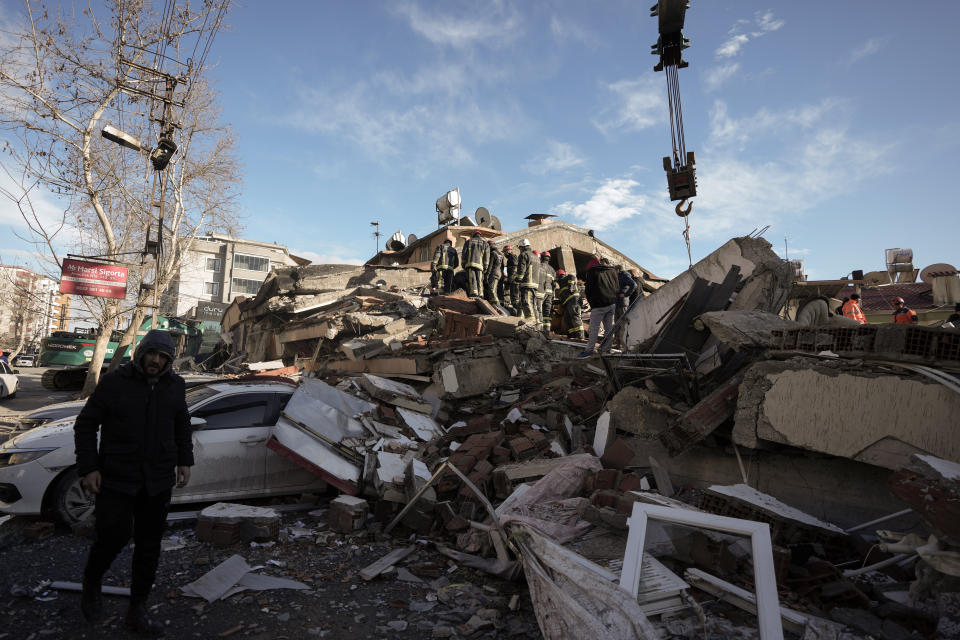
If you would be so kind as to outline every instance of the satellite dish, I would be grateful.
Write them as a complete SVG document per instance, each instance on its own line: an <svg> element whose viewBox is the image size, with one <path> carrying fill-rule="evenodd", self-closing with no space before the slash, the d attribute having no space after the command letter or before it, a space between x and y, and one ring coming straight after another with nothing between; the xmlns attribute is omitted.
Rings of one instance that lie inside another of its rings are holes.
<svg viewBox="0 0 960 640"><path fill-rule="evenodd" d="M389 238L386 249L393 251L400 251L407 247L407 240L400 230L398 230Z"/></svg>
<svg viewBox="0 0 960 640"><path fill-rule="evenodd" d="M488 210L484 207L480 207L476 209L474 216L477 222L477 226L490 227L491 216Z"/></svg>
<svg viewBox="0 0 960 640"><path fill-rule="evenodd" d="M418 240L417 236L413 234L409 234L407 237L407 246L411 246Z"/></svg>
<svg viewBox="0 0 960 640"><path fill-rule="evenodd" d="M495 216L491 216L490 222L488 226L493 229L497 231L502 231L502 227L499 219Z"/></svg>
<svg viewBox="0 0 960 640"><path fill-rule="evenodd" d="M943 272L953 273L957 272L957 268L947 263L937 263L925 267L920 273L919 278L925 283L932 286L933 281L933 277L931 274Z"/></svg>

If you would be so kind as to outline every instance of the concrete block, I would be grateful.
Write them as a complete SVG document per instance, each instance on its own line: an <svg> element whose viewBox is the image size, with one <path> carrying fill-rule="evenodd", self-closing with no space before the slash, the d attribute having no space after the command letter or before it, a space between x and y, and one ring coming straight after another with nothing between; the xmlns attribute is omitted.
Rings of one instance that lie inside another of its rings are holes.
<svg viewBox="0 0 960 640"><path fill-rule="evenodd" d="M276 539L279 533L280 516L274 509L229 503L217 503L202 510L198 517L196 533L198 539L224 545L253 540L264 541Z"/></svg>
<svg viewBox="0 0 960 640"><path fill-rule="evenodd" d="M328 516L328 524L332 530L342 533L351 533L363 528L369 513L369 506L367 501L353 496L346 496L342 495L331 501Z"/></svg>
<svg viewBox="0 0 960 640"><path fill-rule="evenodd" d="M515 316L488 316L483 319L483 325L482 334L498 337L512 337L524 323L521 317Z"/></svg>

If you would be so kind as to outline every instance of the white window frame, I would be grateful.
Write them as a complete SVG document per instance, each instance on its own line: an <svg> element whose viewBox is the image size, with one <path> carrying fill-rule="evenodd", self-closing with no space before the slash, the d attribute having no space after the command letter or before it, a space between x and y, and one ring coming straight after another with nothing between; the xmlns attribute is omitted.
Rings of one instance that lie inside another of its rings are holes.
<svg viewBox="0 0 960 640"><path fill-rule="evenodd" d="M755 591L760 637L764 640L784 640L769 525L765 523L745 520L685 509L652 505L635 501L631 517L628 521L629 531L620 582L620 586L637 598L639 590L643 550L647 526L650 520L701 528L750 537L752 549Z"/></svg>
<svg viewBox="0 0 960 640"><path fill-rule="evenodd" d="M261 273L268 273L270 270L270 260L268 257L250 254L234 253L233 256L233 266L235 269L239 268L247 271L251 271ZM262 260L266 262L266 269L252 269L246 266L238 265L237 261L238 257L251 258L258 260Z"/></svg>
<svg viewBox="0 0 960 640"><path fill-rule="evenodd" d="M206 257L206 271L218 272L223 270L222 265L222 258L216 258ZM213 261L213 267L210 266L210 261Z"/></svg>
<svg viewBox="0 0 960 640"><path fill-rule="evenodd" d="M219 282L204 282L204 289L205 295L216 296L220 296L222 291L222 284Z"/></svg>
<svg viewBox="0 0 960 640"><path fill-rule="evenodd" d="M264 282L246 278L242 278L234 276L231 279L231 291L233 294L246 295L256 295L263 283ZM236 281L253 282L257 284L257 290L253 291L239 290Z"/></svg>

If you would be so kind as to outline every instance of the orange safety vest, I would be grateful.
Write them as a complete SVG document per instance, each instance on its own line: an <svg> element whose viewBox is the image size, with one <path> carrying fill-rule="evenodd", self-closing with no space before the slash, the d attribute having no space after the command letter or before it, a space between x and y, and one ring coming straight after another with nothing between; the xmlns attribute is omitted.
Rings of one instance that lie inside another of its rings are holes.
<svg viewBox="0 0 960 640"><path fill-rule="evenodd" d="M861 324L867 324L866 319L857 301L851 299L844 303L842 310L844 316L855 320Z"/></svg>
<svg viewBox="0 0 960 640"><path fill-rule="evenodd" d="M893 322L901 324L914 324L918 323L918 318L916 312L911 309L904 307L904 308L893 312Z"/></svg>

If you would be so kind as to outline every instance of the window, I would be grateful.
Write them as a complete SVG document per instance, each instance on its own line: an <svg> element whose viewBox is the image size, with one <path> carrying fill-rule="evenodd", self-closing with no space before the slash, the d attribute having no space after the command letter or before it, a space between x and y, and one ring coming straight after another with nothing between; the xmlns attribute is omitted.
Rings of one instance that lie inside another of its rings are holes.
<svg viewBox="0 0 960 640"><path fill-rule="evenodd" d="M256 295L262 283L259 281L240 278L232 278L232 290L234 294L241 294Z"/></svg>
<svg viewBox="0 0 960 640"><path fill-rule="evenodd" d="M223 429L261 426L265 424L266 411L273 395L269 393L256 393L252 394L238 394L216 400L192 412L193 417L204 418L207 423L204 429Z"/></svg>
<svg viewBox="0 0 960 640"><path fill-rule="evenodd" d="M213 296L219 296L221 284L216 282L205 282L205 294Z"/></svg>
<svg viewBox="0 0 960 640"><path fill-rule="evenodd" d="M212 271L217 272L222 271L222 262L220 258L206 258L206 271Z"/></svg>
<svg viewBox="0 0 960 640"><path fill-rule="evenodd" d="M265 272L269 271L270 267L270 262L269 258L240 254L235 254L233 260L233 267L247 270Z"/></svg>

